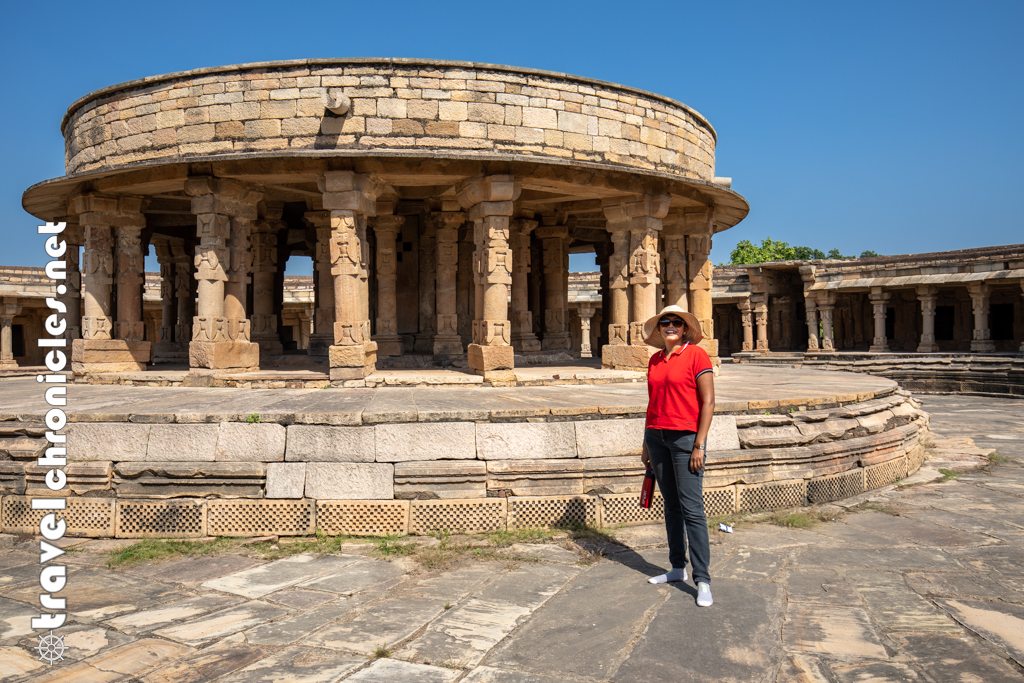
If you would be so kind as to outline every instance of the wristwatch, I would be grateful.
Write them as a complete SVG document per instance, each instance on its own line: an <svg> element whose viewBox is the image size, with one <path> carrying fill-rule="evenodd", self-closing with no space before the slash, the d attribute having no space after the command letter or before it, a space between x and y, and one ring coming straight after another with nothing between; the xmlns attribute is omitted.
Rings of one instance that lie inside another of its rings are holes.
<svg viewBox="0 0 1024 683"><path fill-rule="evenodd" d="M701 450L706 450L705 444L698 444L694 446L694 450L700 449Z"/></svg>

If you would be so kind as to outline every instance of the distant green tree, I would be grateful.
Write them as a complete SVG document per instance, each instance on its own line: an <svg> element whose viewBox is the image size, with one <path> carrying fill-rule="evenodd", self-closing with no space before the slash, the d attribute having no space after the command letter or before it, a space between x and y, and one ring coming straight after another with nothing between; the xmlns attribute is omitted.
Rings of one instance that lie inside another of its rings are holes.
<svg viewBox="0 0 1024 683"><path fill-rule="evenodd" d="M856 257L843 255L839 250L834 248L830 250L827 254L828 259L842 260L847 259L852 259Z"/></svg>
<svg viewBox="0 0 1024 683"><path fill-rule="evenodd" d="M818 249L802 246L796 246L794 249L794 260L806 260L825 259L825 253Z"/></svg>
<svg viewBox="0 0 1024 683"><path fill-rule="evenodd" d="M795 258L794 249L784 242L773 240L767 236L758 247L748 240L741 240L730 254L731 258L730 264L736 265L764 263L769 261L790 260Z"/></svg>
<svg viewBox="0 0 1024 683"><path fill-rule="evenodd" d="M877 257L881 255L872 250L865 250L860 254L860 258Z"/></svg>

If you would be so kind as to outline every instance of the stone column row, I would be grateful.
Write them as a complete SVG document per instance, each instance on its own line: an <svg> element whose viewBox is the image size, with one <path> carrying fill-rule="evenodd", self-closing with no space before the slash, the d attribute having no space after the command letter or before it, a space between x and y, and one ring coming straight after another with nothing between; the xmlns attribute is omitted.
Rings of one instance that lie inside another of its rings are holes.
<svg viewBox="0 0 1024 683"><path fill-rule="evenodd" d="M20 314L20 309L15 298L6 296L0 306L0 369L12 369L17 367L13 352L13 335L12 326L14 317Z"/></svg>
<svg viewBox="0 0 1024 683"><path fill-rule="evenodd" d="M442 203L442 211L431 215L435 225L436 255L435 279L436 283L435 304L436 315L435 334L432 347L434 355L452 355L464 353L459 330L457 279L459 262L459 229L466 219L465 214L457 210L459 207L457 203L446 201Z"/></svg>

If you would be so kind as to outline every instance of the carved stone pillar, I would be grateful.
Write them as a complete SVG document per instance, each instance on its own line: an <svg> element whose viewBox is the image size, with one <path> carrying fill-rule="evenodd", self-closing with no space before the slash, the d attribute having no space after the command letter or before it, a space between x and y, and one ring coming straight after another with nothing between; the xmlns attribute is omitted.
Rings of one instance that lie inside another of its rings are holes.
<svg viewBox="0 0 1024 683"><path fill-rule="evenodd" d="M937 286L917 286L917 297L920 303L922 318L922 331L917 351L921 353L936 352L940 350L935 338L935 321L937 294Z"/></svg>
<svg viewBox="0 0 1024 683"><path fill-rule="evenodd" d="M752 318L752 307L749 298L736 304L740 312L743 335L741 350L746 352L754 350L754 340Z"/></svg>
<svg viewBox="0 0 1024 683"><path fill-rule="evenodd" d="M371 338L367 264L369 255L366 237L366 219L376 214L376 198L382 187L369 176L348 171L331 171L320 176L318 184L323 196L323 207L330 212L330 250L331 272L334 277L334 343L329 350L330 376L332 381L359 380L375 371L377 344Z"/></svg>
<svg viewBox="0 0 1024 683"><path fill-rule="evenodd" d="M180 348L174 343L174 336L178 312L175 287L175 270L174 255L170 246L167 241L154 244L160 271L161 321L158 335L158 339L153 348L153 362L169 362L182 359L176 355Z"/></svg>
<svg viewBox="0 0 1024 683"><path fill-rule="evenodd" d="M974 321L973 334L970 348L971 352L986 353L995 351L995 346L991 338L989 323L989 289L986 283L973 283L967 286L971 298Z"/></svg>
<svg viewBox="0 0 1024 683"><path fill-rule="evenodd" d="M144 282L144 273L143 256L141 248L141 225L136 226L117 226L114 230L116 239L115 246L116 250L117 316L115 324L115 336L119 339L141 342L144 337L144 324L142 320L142 289Z"/></svg>
<svg viewBox="0 0 1024 683"><path fill-rule="evenodd" d="M309 211L304 214L305 219L315 228L316 240L314 251L314 267L315 309L313 313L313 332L310 336L308 351L309 356L323 356L328 354L329 347L334 343L335 303L335 280L332 270L331 240L332 232L331 212L327 210Z"/></svg>
<svg viewBox="0 0 1024 683"><path fill-rule="evenodd" d="M253 301L251 340L259 345L261 357L277 356L283 354L283 348L278 329L278 316L275 311L275 283L278 267L278 242L276 228L280 221L283 211L279 206L265 209L264 219L257 224L251 238Z"/></svg>
<svg viewBox="0 0 1024 683"><path fill-rule="evenodd" d="M577 311L580 317L581 329L581 340L580 355L583 359L592 357L591 335L591 319L595 313L595 307L581 306Z"/></svg>
<svg viewBox="0 0 1024 683"><path fill-rule="evenodd" d="M377 355L390 356L402 356L402 343L397 331L397 263L396 238L405 220L402 215L378 215L374 221L374 228L376 239L376 271L378 316L376 320L376 333L373 338L377 345Z"/></svg>
<svg viewBox="0 0 1024 683"><path fill-rule="evenodd" d="M834 344L833 323L833 313L835 305L835 295L832 291L824 294L820 294L817 301L817 308L820 314L821 328L821 351L826 352L831 352L835 350Z"/></svg>
<svg viewBox="0 0 1024 683"><path fill-rule="evenodd" d="M609 327L610 344L602 350L602 363L604 367L645 370L650 356L654 349L646 346L643 340L643 322L657 313L656 290L660 266L660 260L657 249L658 235L662 227L662 218L667 214L669 202L668 195L642 195L635 198L604 201L603 208L615 248L609 263L612 290L622 290L627 282L630 287L628 294L622 291L613 291L612 304L613 327ZM629 330L629 348L625 348L625 329ZM628 254L624 264L619 256ZM623 316L623 308L629 311Z"/></svg>
<svg viewBox="0 0 1024 683"><path fill-rule="evenodd" d="M713 364L720 364L717 341L714 337L714 330L712 312L712 283L713 265L709 258L712 245L712 234L709 228L704 232L689 235L687 243L690 306L689 311L699 320L704 338L700 345L708 352ZM703 223L710 227L711 223L710 218L697 214L690 220L699 224Z"/></svg>
<svg viewBox="0 0 1024 683"><path fill-rule="evenodd" d="M436 231L436 290L435 294L436 328L432 349L433 355L446 355L461 354L464 350L459 332L457 281L459 261L459 228L465 221L465 214L457 211L443 211L432 216ZM457 207L441 205L446 209Z"/></svg>
<svg viewBox="0 0 1024 683"><path fill-rule="evenodd" d="M77 374L92 372L127 372L144 370L151 357L152 342L142 341L139 326L118 326L121 339L112 339L111 290L115 268L112 227L116 225L118 235L126 240L119 256L123 267L119 269L119 299L124 286L125 309L119 305L119 312L128 316L126 323L139 323L141 319L141 247L137 242L139 231L145 226L142 198L87 193L73 196L70 201L70 212L76 214L84 232L85 248L82 266L83 295L82 338L72 342L72 369ZM135 281L137 314L127 309L132 299L129 283ZM129 339L124 336L135 336L139 339ZM138 260L137 264L131 259L134 255Z"/></svg>
<svg viewBox="0 0 1024 683"><path fill-rule="evenodd" d="M191 338L192 322L195 315L196 299L194 267L194 257L195 247L186 243L179 245L172 245L172 251L174 255L175 277L175 296L178 308L177 319L174 330L174 340L180 360L187 360L188 349Z"/></svg>
<svg viewBox="0 0 1024 683"><path fill-rule="evenodd" d="M13 369L19 367L13 356L13 335L12 331L13 317L20 313L20 308L16 302L16 298L10 297L5 299L0 307L0 369Z"/></svg>
<svg viewBox="0 0 1024 683"><path fill-rule="evenodd" d="M472 333L475 308L475 278L473 272L473 261L475 250L475 246L473 242L474 230L471 224L460 228L460 243L458 256L456 310L458 318L458 329L463 348L467 348L469 344L473 342Z"/></svg>
<svg viewBox="0 0 1024 683"><path fill-rule="evenodd" d="M612 346L627 345L629 324L629 274L628 267L630 234L624 225L613 225L608 227L611 233L612 251L608 258L610 301L610 308L608 320L608 345Z"/></svg>
<svg viewBox="0 0 1024 683"><path fill-rule="evenodd" d="M476 247L473 260L476 294L473 327L473 342L467 350L470 368L486 380L499 383L514 382L514 352L511 344L511 323L508 319L508 296L511 283L512 255L508 245L509 221L513 211L513 202L518 198L520 189L512 175L493 175L462 182L457 189L457 199L474 223L474 240Z"/></svg>
<svg viewBox="0 0 1024 683"><path fill-rule="evenodd" d="M544 303L544 329L541 346L545 350L566 350L570 348L571 337L568 329L567 310L567 292L563 287L565 277L564 262L564 252L568 229L563 225L546 225L536 229L536 235L542 241L543 249ZM545 217L546 221L552 221L552 217Z"/></svg>
<svg viewBox="0 0 1024 683"><path fill-rule="evenodd" d="M60 219L68 225L61 236L66 243L66 250L63 259L66 263L64 286L64 294L60 294L60 285L58 285L58 298L66 307L66 316L67 326L64 336L70 347L73 340L81 338L81 319L82 315L81 300L81 280L79 249L84 242L84 234L81 226L77 224L77 217L70 216Z"/></svg>
<svg viewBox="0 0 1024 683"><path fill-rule="evenodd" d="M511 344L517 353L535 352L541 350L541 344L533 331L533 320L529 305L529 276L532 269L531 246L531 233L538 225L537 221L525 219L516 219L511 222L510 235L510 244L513 262L511 301L512 329Z"/></svg>
<svg viewBox="0 0 1024 683"><path fill-rule="evenodd" d="M751 303L753 306L756 329L756 341L755 350L766 354L769 350L767 334L768 319L768 312L766 300L767 295L751 295Z"/></svg>
<svg viewBox="0 0 1024 683"><path fill-rule="evenodd" d="M196 274L198 285L198 304L192 327L192 339L189 345L189 364L193 373L221 369L246 370L259 369L259 346L250 341L250 325L245 308L249 266L249 235L252 221L257 217L257 205L263 193L239 181L208 176L196 176L186 180L186 191L192 198L192 212L197 217Z"/></svg>
<svg viewBox="0 0 1024 683"><path fill-rule="evenodd" d="M806 316L808 333L807 351L817 351L819 348L819 332L818 313L814 297L806 296L805 301Z"/></svg>
<svg viewBox="0 0 1024 683"><path fill-rule="evenodd" d="M687 266L686 245L687 237L683 231L683 223L681 217L671 223L666 223L662 233L665 249L664 259L665 267L663 278L665 285L664 305L676 305L688 311L689 307L688 295L689 279L687 275Z"/></svg>
<svg viewBox="0 0 1024 683"><path fill-rule="evenodd" d="M891 294L883 292L882 287L872 287L870 293L869 300L873 307L874 333L872 344L869 349L869 352L876 353L885 353L889 351L886 335L886 325L887 303L891 296Z"/></svg>
<svg viewBox="0 0 1024 683"><path fill-rule="evenodd" d="M437 224L427 215L423 232L419 237L418 309L419 329L414 341L414 350L419 353L431 353L436 333L436 303L437 269L436 254Z"/></svg>

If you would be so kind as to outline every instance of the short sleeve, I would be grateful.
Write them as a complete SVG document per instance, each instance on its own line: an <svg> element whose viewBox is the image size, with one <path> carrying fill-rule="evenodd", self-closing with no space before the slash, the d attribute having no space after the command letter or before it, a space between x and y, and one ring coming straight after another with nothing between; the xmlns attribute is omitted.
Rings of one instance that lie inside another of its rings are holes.
<svg viewBox="0 0 1024 683"><path fill-rule="evenodd" d="M707 353L702 347L694 346L694 352L692 355L692 367L694 379L707 372L711 372L713 368L710 358Z"/></svg>

